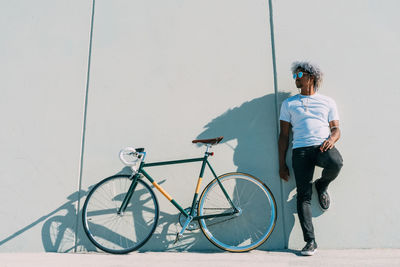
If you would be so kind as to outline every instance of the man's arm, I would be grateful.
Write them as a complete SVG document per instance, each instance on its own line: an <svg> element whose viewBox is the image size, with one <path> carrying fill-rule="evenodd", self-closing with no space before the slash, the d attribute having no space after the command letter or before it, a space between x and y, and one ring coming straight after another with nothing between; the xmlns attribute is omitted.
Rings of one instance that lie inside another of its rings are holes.
<svg viewBox="0 0 400 267"><path fill-rule="evenodd" d="M329 121L329 125L331 133L328 139L324 141L320 148L321 152L324 152L334 147L335 143L339 140L340 136L339 122L338 120L334 120L330 122Z"/></svg>
<svg viewBox="0 0 400 267"><path fill-rule="evenodd" d="M280 178L286 181L290 180L289 179L289 168L287 167L286 160L286 155L289 144L289 134L291 126L289 122L284 121L280 120L280 133L278 142L279 160L279 172Z"/></svg>

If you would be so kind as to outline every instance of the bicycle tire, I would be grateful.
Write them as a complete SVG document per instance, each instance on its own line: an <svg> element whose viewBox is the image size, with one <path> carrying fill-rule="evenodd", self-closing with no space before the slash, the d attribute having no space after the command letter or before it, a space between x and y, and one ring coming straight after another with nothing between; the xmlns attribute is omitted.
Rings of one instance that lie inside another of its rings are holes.
<svg viewBox="0 0 400 267"><path fill-rule="evenodd" d="M83 227L87 236L94 245L103 251L115 254L124 254L138 249L148 241L154 232L158 222L159 214L159 207L157 199L151 187L143 181L138 179L138 183L125 211L122 215L117 212L132 182L129 175L117 175L105 179L98 183L89 193L84 203L82 217Z"/></svg>
<svg viewBox="0 0 400 267"><path fill-rule="evenodd" d="M234 252L243 252L251 250L258 247L266 241L274 230L277 217L277 212L276 203L273 195L269 188L260 180L248 174L242 173L228 173L218 177L210 182L203 191L199 200L198 211L199 216L209 215L232 211L235 211L219 185L218 180L222 184L233 203L238 208L239 212L234 215L204 219L199 220L201 230L208 240L216 246L224 250Z"/></svg>

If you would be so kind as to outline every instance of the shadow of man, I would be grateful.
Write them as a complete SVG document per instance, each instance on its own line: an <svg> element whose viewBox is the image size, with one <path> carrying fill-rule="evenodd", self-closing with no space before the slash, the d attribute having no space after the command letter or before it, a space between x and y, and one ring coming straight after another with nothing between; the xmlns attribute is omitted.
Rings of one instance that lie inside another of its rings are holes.
<svg viewBox="0 0 400 267"><path fill-rule="evenodd" d="M275 94L269 94L244 103L238 107L230 109L221 115L215 118L205 126L205 130L196 137L202 139L224 136L223 144L232 140L237 140L237 145L234 151L234 156L233 160L238 172L249 173L259 178L270 188L274 195L278 206L278 218L275 229L269 240L260 249L278 249L287 248L288 244L288 234L294 226L294 217L293 213L287 215L287 211L282 214L282 210L287 210L286 206L282 209L282 205L295 205L289 202L289 194L295 186L294 182L290 182L284 185L284 190L281 190L281 183L278 174L278 170L279 164L278 160L277 139L277 124ZM279 102L281 102L289 96L289 93L278 93ZM293 212L292 208L288 209Z"/></svg>

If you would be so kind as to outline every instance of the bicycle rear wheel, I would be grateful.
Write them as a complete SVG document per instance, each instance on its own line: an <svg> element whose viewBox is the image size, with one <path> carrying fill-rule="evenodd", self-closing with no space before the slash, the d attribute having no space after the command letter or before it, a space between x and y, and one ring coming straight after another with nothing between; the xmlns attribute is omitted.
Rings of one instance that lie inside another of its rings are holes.
<svg viewBox="0 0 400 267"><path fill-rule="evenodd" d="M93 244L102 250L111 253L118 254L122 254L130 252L139 248L146 243L153 233L157 225L159 214L158 202L152 189L143 181L138 178L136 188L124 212L119 214L118 211L133 181L126 175L119 175L107 178L97 184L91 191L85 201L83 208L83 213L82 217L84 230Z"/></svg>
<svg viewBox="0 0 400 267"><path fill-rule="evenodd" d="M198 210L199 216L220 214L236 211L226 196L227 194L238 211L235 214L227 216L209 218L200 220L200 228L208 240L221 249L233 252L242 252L251 250L263 244L268 238L272 232L275 226L277 215L276 203L272 193L266 185L258 179L250 175L242 173L227 173L211 181L203 191L199 201ZM222 185L221 188L218 179ZM224 188L226 195L222 188Z"/></svg>

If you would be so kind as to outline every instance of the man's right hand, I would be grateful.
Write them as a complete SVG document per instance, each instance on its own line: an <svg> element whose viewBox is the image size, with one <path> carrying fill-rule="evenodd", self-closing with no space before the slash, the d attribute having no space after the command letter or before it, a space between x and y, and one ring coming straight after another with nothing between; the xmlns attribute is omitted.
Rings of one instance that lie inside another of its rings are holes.
<svg viewBox="0 0 400 267"><path fill-rule="evenodd" d="M279 172L280 178L287 182L288 181L290 176L288 167L286 166L288 165L283 165L285 166L281 166L279 170Z"/></svg>

